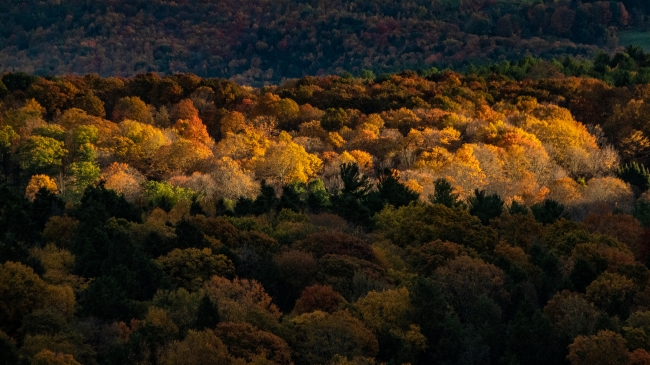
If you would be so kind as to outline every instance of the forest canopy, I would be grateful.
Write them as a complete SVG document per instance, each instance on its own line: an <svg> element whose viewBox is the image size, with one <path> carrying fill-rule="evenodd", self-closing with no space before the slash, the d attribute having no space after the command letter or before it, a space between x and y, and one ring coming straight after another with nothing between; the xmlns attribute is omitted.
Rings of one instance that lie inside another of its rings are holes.
<svg viewBox="0 0 650 365"><path fill-rule="evenodd" d="M151 72L128 78L91 75L44 77L19 72L2 74L0 87L0 348L8 364L299 364L648 364L650 205L650 137L647 72L649 56L634 46L611 56L602 53L592 64L568 57L549 61L531 57L472 69L464 73L449 71L403 72L370 78L351 76L304 77L257 89L220 78L202 78L185 72L163 77Z"/></svg>

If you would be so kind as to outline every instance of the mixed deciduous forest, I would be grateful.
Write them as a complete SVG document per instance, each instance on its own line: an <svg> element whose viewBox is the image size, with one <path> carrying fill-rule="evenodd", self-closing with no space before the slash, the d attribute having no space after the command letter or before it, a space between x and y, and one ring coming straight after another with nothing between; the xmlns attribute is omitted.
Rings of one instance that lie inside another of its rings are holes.
<svg viewBox="0 0 650 365"><path fill-rule="evenodd" d="M101 1L79 0L4 0L0 10L0 70L23 71L45 76L97 73L102 76L131 76L145 72L193 73L203 77L232 78L241 84L277 83L284 78L336 74L346 71L358 75L365 70L376 74L428 67L461 66L499 60L513 60L528 55L548 59L562 55L591 57L598 47L612 50L617 47L619 30L648 30L650 5L644 0L601 1L587 0L413 0L409 1L371 0L266 0L262 1L116 0Z"/></svg>
<svg viewBox="0 0 650 365"><path fill-rule="evenodd" d="M464 73L434 70L381 75L305 77L258 89L222 79L179 74L167 77L148 72L131 78L88 76L42 77L24 73L4 73L0 85L0 349L3 364L325 364L650 364L650 347L650 160L650 56L634 46L612 56L601 54L592 62L568 58L546 61L532 57L472 69Z"/></svg>

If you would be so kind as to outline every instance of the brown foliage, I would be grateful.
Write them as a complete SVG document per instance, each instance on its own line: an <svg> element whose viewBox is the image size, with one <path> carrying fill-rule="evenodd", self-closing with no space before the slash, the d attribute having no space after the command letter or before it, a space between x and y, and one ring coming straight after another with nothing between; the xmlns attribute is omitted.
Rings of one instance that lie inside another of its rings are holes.
<svg viewBox="0 0 650 365"><path fill-rule="evenodd" d="M231 355L237 358L245 359L247 363L259 361L265 359L273 364L284 365L288 365L292 364L291 357L291 350L285 341L272 333L260 330L246 323L237 323L227 322L218 324L214 331L216 335L226 346Z"/></svg>
<svg viewBox="0 0 650 365"><path fill-rule="evenodd" d="M598 332L596 335L587 337L581 336L576 337L574 341L569 347L569 354L567 357L571 362L572 365L627 365L629 360L629 354L625 344L623 337L619 334L607 330Z"/></svg>
<svg viewBox="0 0 650 365"><path fill-rule="evenodd" d="M300 297L296 302L294 308L294 312L298 314L314 312L318 310L323 312L332 313L338 309L344 303L346 303L345 299L330 286L315 284L304 289Z"/></svg>
<svg viewBox="0 0 650 365"><path fill-rule="evenodd" d="M375 259L374 254L369 245L358 238L341 232L322 232L309 235L305 239L294 244L295 248L314 253L315 257L321 257L328 254L332 254L345 255L358 258L364 260L372 261Z"/></svg>

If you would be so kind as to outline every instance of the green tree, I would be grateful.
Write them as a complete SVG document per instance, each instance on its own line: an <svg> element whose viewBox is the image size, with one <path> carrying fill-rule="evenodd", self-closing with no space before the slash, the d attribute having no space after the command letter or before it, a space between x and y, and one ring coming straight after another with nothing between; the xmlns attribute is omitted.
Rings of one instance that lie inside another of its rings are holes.
<svg viewBox="0 0 650 365"><path fill-rule="evenodd" d="M496 194L486 195L486 191L475 189L474 196L471 196L468 200L469 212L480 219L482 224L488 225L491 219L499 217L503 211L504 201Z"/></svg>
<svg viewBox="0 0 650 365"><path fill-rule="evenodd" d="M15 365L20 363L20 358L17 349L15 341L9 336L5 332L0 331L0 353L4 355L0 359L0 365Z"/></svg>
<svg viewBox="0 0 650 365"><path fill-rule="evenodd" d="M321 124L324 129L328 131L337 131L349 122L348 120L348 116L345 110L341 108L329 108L321 120Z"/></svg>
<svg viewBox="0 0 650 365"><path fill-rule="evenodd" d="M556 201L551 199L546 199L541 203L532 204L531 209L537 222L544 224L551 224L562 218L568 218L568 214L564 206Z"/></svg>
<svg viewBox="0 0 650 365"><path fill-rule="evenodd" d="M191 291L195 291L201 288L204 282L214 275L225 276L231 276L234 272L234 268L233 264L225 255L212 253L212 249L208 248L199 249L197 248L189 248L185 249L175 249L166 255L155 259L161 266L164 272L168 274L176 285L183 287Z"/></svg>
<svg viewBox="0 0 650 365"><path fill-rule="evenodd" d="M197 330L214 329L221 320L219 313L217 304L212 301L208 295L204 295L201 299L198 309L194 326Z"/></svg>
<svg viewBox="0 0 650 365"><path fill-rule="evenodd" d="M39 136L32 136L20 146L18 153L18 158L20 166L24 169L34 173L42 172L46 173L50 172L54 172L62 166L62 159L67 153L63 143L52 138Z"/></svg>
<svg viewBox="0 0 650 365"><path fill-rule="evenodd" d="M483 226L478 218L471 216L466 210L451 209L439 204L433 205L420 205L416 204L394 209L385 209L375 216L377 231L396 245L402 247L418 247L435 240L448 241L456 243L475 249L480 253L489 251L494 248L498 240L496 233L491 228Z"/></svg>
<svg viewBox="0 0 650 365"><path fill-rule="evenodd" d="M508 209L509 214L513 215L518 214L526 215L529 214L529 210L527 206L524 204L516 202L518 201L513 201Z"/></svg>
<svg viewBox="0 0 650 365"><path fill-rule="evenodd" d="M512 359L512 363L538 365L558 363L562 362L561 356L562 352L555 334L553 326L547 317L543 315L541 311L537 310L530 317L519 311L508 327L507 340L507 356Z"/></svg>
<svg viewBox="0 0 650 365"><path fill-rule="evenodd" d="M620 179L637 187L640 191L642 193L646 191L650 188L650 174L647 170L645 166L636 162L632 162L618 168L617 175Z"/></svg>
<svg viewBox="0 0 650 365"><path fill-rule="evenodd" d="M19 136L10 125L5 125L0 128L0 153L2 157L2 161L3 173L5 180L8 178L10 167L11 158L11 154L18 141Z"/></svg>
<svg viewBox="0 0 650 365"><path fill-rule="evenodd" d="M296 364L301 365L327 363L337 354L351 358L357 356L363 356L374 357L378 351L377 339L370 330L366 328L362 322L355 318L347 311L340 311L332 314L316 311L315 312L303 314L291 320L296 336L292 347L297 355Z"/></svg>
<svg viewBox="0 0 650 365"><path fill-rule="evenodd" d="M32 132L33 135L37 135L39 136L52 138L56 140L61 142L65 142L66 135L66 131L60 126L56 124L46 124L46 125L35 128Z"/></svg>
<svg viewBox="0 0 650 365"><path fill-rule="evenodd" d="M444 178L439 178L434 183L434 194L429 196L429 201L433 204L441 204L446 206L450 208L458 207L462 207L465 205L459 199L459 194L454 192L452 185Z"/></svg>
<svg viewBox="0 0 650 365"><path fill-rule="evenodd" d="M90 115L102 118L106 117L106 112L104 106L104 102L100 98L96 96L91 92L87 92L82 95L75 98L72 102L73 107L83 110Z"/></svg>
<svg viewBox="0 0 650 365"><path fill-rule="evenodd" d="M369 207L373 213L380 211L387 204L397 208L408 205L419 200L419 194L413 191L400 182L399 175L395 172L386 169L380 176L377 186L377 190L369 193L367 198Z"/></svg>
<svg viewBox="0 0 650 365"><path fill-rule="evenodd" d="M353 163L347 163L340 166L340 175L343 182L343 188L338 195L334 195L332 198L334 209L340 216L350 221L365 225L369 225L371 212L367 205L367 196L372 188L372 184L367 176L362 175L357 164Z"/></svg>
<svg viewBox="0 0 650 365"><path fill-rule="evenodd" d="M325 186L324 182L320 179L316 179L311 181L307 184L307 191L306 204L310 211L314 213L318 213L328 209L332 205L330 200L330 196Z"/></svg>
<svg viewBox="0 0 650 365"><path fill-rule="evenodd" d="M74 196L81 196L87 187L92 184L96 182L99 178L101 173L98 165L93 161L81 161L70 164L70 171L73 179L74 191Z"/></svg>
<svg viewBox="0 0 650 365"><path fill-rule="evenodd" d="M632 314L626 321L623 327L624 336L629 349L641 348L646 350L650 350L650 312L646 311L639 311Z"/></svg>
<svg viewBox="0 0 650 365"><path fill-rule="evenodd" d="M260 189L260 193L254 201L252 205L253 211L257 215L264 214L270 212L276 208L279 201L276 194L275 190L272 186L267 184L265 180L262 180Z"/></svg>
<svg viewBox="0 0 650 365"><path fill-rule="evenodd" d="M46 297L46 283L30 268L19 263L7 262L0 265L0 329L10 334L14 332L20 325L24 316L36 309L42 308L45 304Z"/></svg>
<svg viewBox="0 0 650 365"><path fill-rule="evenodd" d="M97 127L92 125L82 125L72 130L72 136L73 140L77 145L92 144L96 143L99 139L99 131Z"/></svg>

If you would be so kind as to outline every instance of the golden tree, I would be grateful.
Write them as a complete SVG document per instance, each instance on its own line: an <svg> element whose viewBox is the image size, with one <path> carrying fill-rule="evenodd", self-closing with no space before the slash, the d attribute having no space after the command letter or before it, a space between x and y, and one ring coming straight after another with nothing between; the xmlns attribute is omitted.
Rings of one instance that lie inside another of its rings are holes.
<svg viewBox="0 0 650 365"><path fill-rule="evenodd" d="M27 186L25 196L31 201L35 200L36 195L40 189L44 188L52 193L57 194L58 192L58 188L56 183L50 176L38 174L32 176Z"/></svg>

